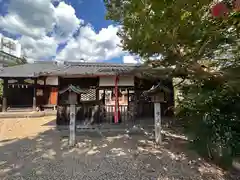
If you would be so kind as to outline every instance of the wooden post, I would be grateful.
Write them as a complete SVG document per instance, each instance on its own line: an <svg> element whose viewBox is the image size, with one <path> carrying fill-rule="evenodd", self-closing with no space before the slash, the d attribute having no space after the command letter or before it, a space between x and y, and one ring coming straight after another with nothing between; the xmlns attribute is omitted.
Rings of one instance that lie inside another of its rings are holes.
<svg viewBox="0 0 240 180"><path fill-rule="evenodd" d="M160 102L155 102L154 105L154 109L155 125L155 140L157 144L161 144L162 143L161 130L162 129L161 126L161 106Z"/></svg>
<svg viewBox="0 0 240 180"><path fill-rule="evenodd" d="M3 80L3 91L2 106L2 112L6 112L7 110L7 98L8 84L8 80L9 79L5 78Z"/></svg>
<svg viewBox="0 0 240 180"><path fill-rule="evenodd" d="M69 131L70 129L69 144L70 146L74 146L76 142L76 106L77 94L73 92L69 92L69 96L70 110L70 118Z"/></svg>
<svg viewBox="0 0 240 180"><path fill-rule="evenodd" d="M36 88L37 84L37 80L35 77L34 81L33 94L33 111L36 111Z"/></svg>

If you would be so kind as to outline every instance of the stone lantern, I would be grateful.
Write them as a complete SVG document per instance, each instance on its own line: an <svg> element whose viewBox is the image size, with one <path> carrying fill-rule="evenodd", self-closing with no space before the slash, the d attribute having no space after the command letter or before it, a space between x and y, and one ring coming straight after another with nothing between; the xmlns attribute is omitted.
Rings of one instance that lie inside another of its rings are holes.
<svg viewBox="0 0 240 180"><path fill-rule="evenodd" d="M166 98L166 94L170 91L169 90L168 88L164 86L159 83L158 85L154 86L149 90L144 92L144 94L150 97L152 102L154 103L154 111L155 129L155 140L157 144L161 144L162 143L161 128L162 130L161 123L161 104L167 102Z"/></svg>
<svg viewBox="0 0 240 180"><path fill-rule="evenodd" d="M70 116L69 131L70 129L69 144L70 146L74 146L75 145L76 137L75 138L76 130L76 109L77 99L77 95L83 94L86 92L78 87L71 85L68 86L68 87L60 91L59 94L62 94L68 92L68 103L70 106Z"/></svg>

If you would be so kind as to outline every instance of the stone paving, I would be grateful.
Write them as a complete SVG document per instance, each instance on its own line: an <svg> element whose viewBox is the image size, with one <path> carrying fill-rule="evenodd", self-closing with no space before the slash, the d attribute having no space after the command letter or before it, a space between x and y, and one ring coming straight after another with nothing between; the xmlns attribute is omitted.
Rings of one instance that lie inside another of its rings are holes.
<svg viewBox="0 0 240 180"><path fill-rule="evenodd" d="M185 141L168 136L164 138L164 145L160 147L156 147L152 140L147 136L141 135L133 135L112 133L100 133L79 134L77 137L78 142L75 148L68 148L68 140L66 136L55 129L51 118L46 118L30 119L0 120L1 135L0 138L0 179L3 180L109 180L202 180L223 180L228 179L222 170L202 160L193 153L185 150Z"/></svg>

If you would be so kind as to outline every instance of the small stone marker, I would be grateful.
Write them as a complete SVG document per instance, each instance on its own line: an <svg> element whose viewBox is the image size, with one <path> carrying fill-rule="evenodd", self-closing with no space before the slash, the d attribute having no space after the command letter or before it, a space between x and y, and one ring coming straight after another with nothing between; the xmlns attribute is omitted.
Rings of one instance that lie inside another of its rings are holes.
<svg viewBox="0 0 240 180"><path fill-rule="evenodd" d="M68 87L60 91L59 94L64 94L62 93L68 92L68 99L70 106L70 115L69 132L70 130L69 139L69 146L75 146L76 142L76 111L77 95L85 93L86 92L78 87L71 85L68 86Z"/></svg>
<svg viewBox="0 0 240 180"><path fill-rule="evenodd" d="M166 103L165 95L169 92L169 89L160 83L158 85L154 86L149 90L145 92L145 95L147 95L151 97L151 100L154 104L154 112L155 136L155 140L157 145L163 144L162 143L162 137L161 132L162 128L161 123L161 103Z"/></svg>
<svg viewBox="0 0 240 180"><path fill-rule="evenodd" d="M70 129L69 144L70 146L74 146L76 142L76 124L75 126L76 122L75 124L76 118L76 112L75 114L76 110L76 106L74 105L70 105L70 118L69 131Z"/></svg>
<svg viewBox="0 0 240 180"><path fill-rule="evenodd" d="M77 94L74 92L70 91L69 94L70 111L70 121L69 128L70 132L69 143L70 146L74 146L76 141L76 124L75 126L76 122L75 123L76 119L76 108Z"/></svg>

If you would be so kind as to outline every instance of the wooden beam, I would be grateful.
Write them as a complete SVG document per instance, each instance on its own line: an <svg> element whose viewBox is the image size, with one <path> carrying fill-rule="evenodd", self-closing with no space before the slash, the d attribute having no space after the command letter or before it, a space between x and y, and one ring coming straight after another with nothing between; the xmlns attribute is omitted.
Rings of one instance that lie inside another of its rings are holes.
<svg viewBox="0 0 240 180"><path fill-rule="evenodd" d="M130 103L129 98L130 97L129 94L129 89L127 89L127 105L128 103L127 109L129 112L129 107Z"/></svg>

